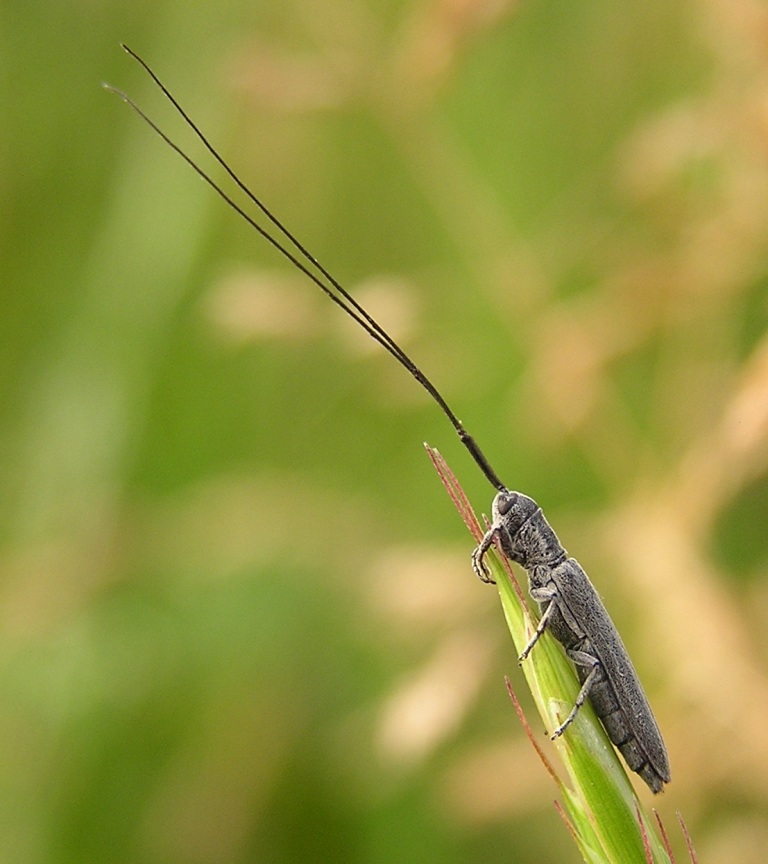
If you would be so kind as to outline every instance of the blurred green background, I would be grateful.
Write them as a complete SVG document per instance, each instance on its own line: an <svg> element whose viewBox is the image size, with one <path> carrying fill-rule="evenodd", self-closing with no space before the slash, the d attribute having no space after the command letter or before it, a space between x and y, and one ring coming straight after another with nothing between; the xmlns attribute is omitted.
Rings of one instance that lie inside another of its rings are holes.
<svg viewBox="0 0 768 864"><path fill-rule="evenodd" d="M768 10L755 2L506 2L502 0L259 0L16 3L0 6L0 328L0 538L0 860L11 862L513 862L579 860L552 803L555 790L524 738L505 691L504 674L523 687L496 598L469 570L471 543L420 446L425 439L446 454L477 508L488 510L493 494L438 411L407 375L255 237L100 82L121 86L197 156L201 150L118 43L123 40L143 54L239 171L338 277L378 315L444 393L508 484L536 497L602 593L641 674L669 747L674 781L657 805L680 852L674 813L683 812L703 861L763 862L768 838L768 166Z"/></svg>

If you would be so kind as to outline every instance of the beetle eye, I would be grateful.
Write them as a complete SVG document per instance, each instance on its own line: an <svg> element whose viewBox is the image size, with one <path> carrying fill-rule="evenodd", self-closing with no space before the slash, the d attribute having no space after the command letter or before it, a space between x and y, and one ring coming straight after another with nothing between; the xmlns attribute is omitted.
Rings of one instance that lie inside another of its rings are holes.
<svg viewBox="0 0 768 864"><path fill-rule="evenodd" d="M507 493L507 494L502 493L498 497L496 510L502 516L507 514L515 502L517 495Z"/></svg>

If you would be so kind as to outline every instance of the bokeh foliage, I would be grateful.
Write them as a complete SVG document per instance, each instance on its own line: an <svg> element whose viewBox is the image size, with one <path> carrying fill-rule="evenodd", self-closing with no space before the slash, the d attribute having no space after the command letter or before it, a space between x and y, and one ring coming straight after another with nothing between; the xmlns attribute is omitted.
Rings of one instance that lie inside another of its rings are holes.
<svg viewBox="0 0 768 864"><path fill-rule="evenodd" d="M639 669L669 746L674 781L657 805L669 827L682 810L704 860L762 861L768 829L766 632L768 395L768 197L765 10L756 3L508 3L503 0L265 0L261 2L15 3L0 8L0 201L0 455L4 467L0 498L0 859L27 862L440 862L578 860L551 804L554 790L526 743L505 693L503 674L518 675L494 597L470 574L469 545L419 443L439 445L480 510L492 494L437 411L409 378L264 247L99 83L103 78L127 90L177 137L195 145L117 44L125 40L146 57L240 171L336 275L377 313L437 384L510 485L536 497L602 593Z"/></svg>

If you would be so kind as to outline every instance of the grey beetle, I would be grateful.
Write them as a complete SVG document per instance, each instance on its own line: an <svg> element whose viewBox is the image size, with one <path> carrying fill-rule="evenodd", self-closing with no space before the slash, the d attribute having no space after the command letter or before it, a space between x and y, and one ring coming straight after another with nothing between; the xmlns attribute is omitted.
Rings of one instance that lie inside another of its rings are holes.
<svg viewBox="0 0 768 864"><path fill-rule="evenodd" d="M519 658L524 661L544 631L548 630L564 647L567 655L574 663L582 686L571 711L551 737L560 736L575 718L584 701L589 698L610 739L620 751L631 770L637 772L655 794L660 792L671 777L666 749L659 729L641 684L618 632L589 578L576 560L569 558L537 503L522 493L504 490L495 495L492 507L493 523L472 555L473 568L482 581L491 581L483 558L497 537L504 555L524 568L528 574L530 595L540 606L542 615L533 636Z"/></svg>

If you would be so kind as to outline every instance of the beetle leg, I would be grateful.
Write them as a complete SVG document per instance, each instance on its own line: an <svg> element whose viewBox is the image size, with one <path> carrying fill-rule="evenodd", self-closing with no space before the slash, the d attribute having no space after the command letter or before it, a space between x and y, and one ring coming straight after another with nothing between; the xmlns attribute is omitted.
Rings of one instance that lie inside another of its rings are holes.
<svg viewBox="0 0 768 864"><path fill-rule="evenodd" d="M530 652L545 630L556 607L557 588L546 586L541 588L532 589L530 593L534 600L538 603L549 603L542 615L531 639L521 654L518 661L520 664L526 659Z"/></svg>
<svg viewBox="0 0 768 864"><path fill-rule="evenodd" d="M492 526L485 534L480 543L475 549L472 554L472 567L476 575L484 582L488 584L495 584L495 580L493 580L487 567L484 562L484 558L494 542L497 530L496 526Z"/></svg>
<svg viewBox="0 0 768 864"><path fill-rule="evenodd" d="M563 734L566 728L572 723L580 709L588 697L600 669L599 661L594 656L582 651L572 650L568 650L567 653L572 660L578 665L591 668L585 680L570 712L563 723L549 736L553 740Z"/></svg>

